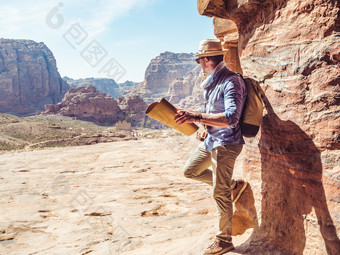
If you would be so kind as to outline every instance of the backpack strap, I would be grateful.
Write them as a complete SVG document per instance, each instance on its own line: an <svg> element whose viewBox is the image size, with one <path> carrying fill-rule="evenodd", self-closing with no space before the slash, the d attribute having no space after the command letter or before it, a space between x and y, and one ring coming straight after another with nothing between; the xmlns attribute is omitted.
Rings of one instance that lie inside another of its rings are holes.
<svg viewBox="0 0 340 255"><path fill-rule="evenodd" d="M265 94L263 90L257 81L255 80L257 82L252 82L252 84L257 93L260 95L261 99L264 99L262 98L266 95ZM241 76L245 83L246 83L245 79L247 78L252 79L251 77L243 76L242 74L238 73L237 74Z"/></svg>

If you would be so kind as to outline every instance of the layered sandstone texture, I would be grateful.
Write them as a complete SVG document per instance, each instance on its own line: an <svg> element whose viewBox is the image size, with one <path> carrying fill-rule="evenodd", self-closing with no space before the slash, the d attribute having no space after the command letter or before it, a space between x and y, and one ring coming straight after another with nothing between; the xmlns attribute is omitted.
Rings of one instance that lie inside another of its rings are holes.
<svg viewBox="0 0 340 255"><path fill-rule="evenodd" d="M117 100L118 104L120 108L126 115L133 126L137 126L141 125L146 116L145 112L148 106L141 97L137 96L138 95L134 95L132 96L126 96L128 97L119 96Z"/></svg>
<svg viewBox="0 0 340 255"><path fill-rule="evenodd" d="M158 100L163 97L169 98L168 92L169 90L169 85L175 80L183 77L187 75L189 71L196 67L196 63L194 59L193 54L185 53L180 53L164 52L152 60L147 68L145 73L145 77L144 81L140 84L128 90L126 94L133 95L140 95L148 104Z"/></svg>
<svg viewBox="0 0 340 255"><path fill-rule="evenodd" d="M195 68L188 72L186 76L179 78L175 80L169 85L169 89L168 93L170 97L170 102L176 105L180 108L196 109L202 107L204 103L203 90L199 87L203 79L203 73L201 70L201 66L197 65Z"/></svg>
<svg viewBox="0 0 340 255"><path fill-rule="evenodd" d="M0 39L0 112L16 114L17 115L29 115L43 110L45 104L55 104L61 100L69 87L65 81L61 78L56 65L56 61L52 53L44 43L39 43L29 40L22 40Z"/></svg>
<svg viewBox="0 0 340 255"><path fill-rule="evenodd" d="M254 139L246 141L244 168L245 175L253 187L258 187L260 192L254 196L258 213L259 227L255 229L252 236L244 246L244 251L249 253L268 254L269 247L275 247L278 254L339 254L340 248L339 236L340 232L340 170L339 165L340 131L340 77L339 59L340 60L339 2L334 0L271 0L266 1L252 0L226 1L218 0L214 1L198 0L198 9L201 15L214 16L216 33L225 43L234 38L232 28L236 25L239 37L238 42L238 52L243 73L260 81L267 97L267 110L264 117L259 135Z"/></svg>
<svg viewBox="0 0 340 255"><path fill-rule="evenodd" d="M61 115L74 117L83 120L87 120L96 122L102 124L111 124L119 120L123 120L125 116L124 112L120 109L116 100L109 95L102 92L98 92L94 86L90 85L84 87L71 88L60 103L47 105L45 107L45 113L48 114L61 114Z"/></svg>

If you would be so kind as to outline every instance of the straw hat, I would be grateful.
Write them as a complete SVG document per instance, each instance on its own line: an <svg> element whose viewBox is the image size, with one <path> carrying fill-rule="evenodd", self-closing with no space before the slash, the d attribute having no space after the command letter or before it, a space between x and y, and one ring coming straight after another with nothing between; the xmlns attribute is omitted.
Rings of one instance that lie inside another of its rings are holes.
<svg viewBox="0 0 340 255"><path fill-rule="evenodd" d="M193 56L196 58L212 56L223 55L227 50L222 48L222 45L220 40L216 39L205 39L207 40L203 40L200 42L199 49L198 53Z"/></svg>

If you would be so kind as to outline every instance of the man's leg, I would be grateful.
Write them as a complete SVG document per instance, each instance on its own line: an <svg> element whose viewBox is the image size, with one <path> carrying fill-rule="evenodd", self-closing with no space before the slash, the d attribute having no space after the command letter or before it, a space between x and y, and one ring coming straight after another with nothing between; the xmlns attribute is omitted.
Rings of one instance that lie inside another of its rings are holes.
<svg viewBox="0 0 340 255"><path fill-rule="evenodd" d="M204 143L200 143L198 147L193 151L185 165L184 169L184 173L185 177L204 182L212 186L213 185L212 178L212 172L208 167L212 165L211 158L211 154L210 152L205 150Z"/></svg>
<svg viewBox="0 0 340 255"><path fill-rule="evenodd" d="M232 226L232 219L233 211L231 193L233 186L235 186L235 181L232 180L233 171L235 162L237 157L240 153L242 149L243 145L227 145L223 146L216 147L212 152L213 178L213 196L216 202L217 207L218 211L219 223L219 231L216 237L222 241L231 242Z"/></svg>

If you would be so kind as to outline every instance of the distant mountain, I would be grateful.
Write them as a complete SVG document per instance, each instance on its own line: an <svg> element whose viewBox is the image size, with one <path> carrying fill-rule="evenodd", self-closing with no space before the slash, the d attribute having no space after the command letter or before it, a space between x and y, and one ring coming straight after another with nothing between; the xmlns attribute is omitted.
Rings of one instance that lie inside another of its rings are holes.
<svg viewBox="0 0 340 255"><path fill-rule="evenodd" d="M169 83L169 89L168 93L169 97L169 101L178 107L181 108L197 109L198 108L203 107L204 102L203 91L200 85L204 76L200 65L196 65L194 69L190 71L183 77L175 79L170 85Z"/></svg>
<svg viewBox="0 0 340 255"><path fill-rule="evenodd" d="M132 88L132 87L137 85L141 83L139 82L125 81L127 82L122 83L118 83L118 85L120 89L120 94L122 94L128 89Z"/></svg>
<svg viewBox="0 0 340 255"><path fill-rule="evenodd" d="M127 101L126 105L137 104L136 95L148 104L163 97L169 99L174 103L181 105L189 106L198 102L197 89L200 80L198 67L194 60L193 54L165 52L152 59L146 70L144 82L139 83L128 81L117 84L113 79L101 78L96 78L74 79L67 77L61 78L58 72L55 59L52 53L44 43L39 43L29 40L20 40L0 39L0 112L9 113L19 115L31 115L43 111L45 105L55 105L62 101L65 94L70 88L85 87L89 85L93 85L97 91L103 92L111 96L116 100L121 94L125 98L133 98Z"/></svg>
<svg viewBox="0 0 340 255"><path fill-rule="evenodd" d="M62 78L73 88L80 87L84 87L88 85L93 85L98 91L103 92L107 94L112 96L115 99L117 99L119 95L120 95L127 89L138 84L138 83L133 82L131 81L127 81L123 83L117 84L113 79L103 78L93 78L77 79L73 79L66 76Z"/></svg>
<svg viewBox="0 0 340 255"><path fill-rule="evenodd" d="M31 115L43 110L45 104L53 104L59 102L63 97L69 88L66 82L61 78L57 68L56 61L52 53L46 45L42 42L38 43L31 40L0 39L0 112L18 115Z"/></svg>
<svg viewBox="0 0 340 255"><path fill-rule="evenodd" d="M152 59L149 65L146 70L145 74L145 78L143 82L131 88L126 90L124 94L131 95L138 95L142 97L145 102L150 103L154 101L158 100L163 97L169 98L169 85L175 80L181 78L185 76L197 66L192 53L174 53L167 51Z"/></svg>
<svg viewBox="0 0 340 255"><path fill-rule="evenodd" d="M120 89L118 85L113 79L103 78L92 78L78 79L74 79L67 77L63 77L63 78L72 88L81 87L85 87L89 85L93 85L98 91L103 92L107 94L112 96L113 98L117 99L120 94Z"/></svg>

